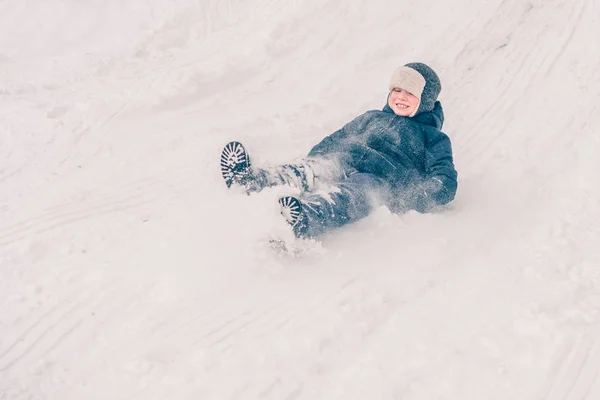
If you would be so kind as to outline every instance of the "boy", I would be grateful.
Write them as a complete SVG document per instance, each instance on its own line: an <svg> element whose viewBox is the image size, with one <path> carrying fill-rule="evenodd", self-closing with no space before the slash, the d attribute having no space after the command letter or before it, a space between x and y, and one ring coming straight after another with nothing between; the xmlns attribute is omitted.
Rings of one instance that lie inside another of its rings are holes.
<svg viewBox="0 0 600 400"><path fill-rule="evenodd" d="M390 80L387 103L382 111L372 110L361 115L321 141L298 163L265 168L253 168L245 148L238 142L231 142L225 146L221 158L222 174L228 187L234 184L243 186L247 193L259 191L266 187L288 184L302 190L299 196L286 196L279 199L281 211L298 238L315 238L333 229L366 217L376 207L386 205L392 212L401 213L412 209L422 213L430 211L453 200L457 189L457 173L454 167L450 139L440 130L443 123L443 112L441 104L437 99L441 89L441 83L436 73L424 63L409 63L395 70ZM325 184L331 185L326 192L317 189Z"/></svg>

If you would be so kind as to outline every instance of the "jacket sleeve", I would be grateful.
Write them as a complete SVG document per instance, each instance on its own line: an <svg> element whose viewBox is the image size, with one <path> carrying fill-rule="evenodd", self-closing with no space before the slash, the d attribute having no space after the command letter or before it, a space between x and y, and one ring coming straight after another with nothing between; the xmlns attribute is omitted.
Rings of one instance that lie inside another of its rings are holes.
<svg viewBox="0 0 600 400"><path fill-rule="evenodd" d="M342 139L348 136L346 129L346 125L338 130L324 138L324 139L312 148L308 154L309 157L323 156L337 151L337 143Z"/></svg>
<svg viewBox="0 0 600 400"><path fill-rule="evenodd" d="M454 199L457 188L457 172L454 167L451 143L447 135L437 130L434 134L430 133L427 137L427 144L424 163L425 165L425 174L414 180L412 184L402 190L400 197L400 208L409 209L413 209L422 213L427 212L438 206L444 205L450 202Z"/></svg>
<svg viewBox="0 0 600 400"><path fill-rule="evenodd" d="M339 153L348 151L348 144L346 141L347 138L352 137L356 138L362 134L365 130L365 126L368 122L368 112L357 117L338 130L326 137L319 143L312 148L308 154L309 157L326 156L332 153Z"/></svg>

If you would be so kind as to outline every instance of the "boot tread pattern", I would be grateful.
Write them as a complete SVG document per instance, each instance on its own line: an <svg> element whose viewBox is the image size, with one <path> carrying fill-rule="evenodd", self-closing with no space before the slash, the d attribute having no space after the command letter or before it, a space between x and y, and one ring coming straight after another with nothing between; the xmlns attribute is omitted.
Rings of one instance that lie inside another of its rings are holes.
<svg viewBox="0 0 600 400"><path fill-rule="evenodd" d="M250 167L250 163L248 155L244 147L240 142L232 141L225 146L221 154L221 159L220 163L221 167L221 172L227 186L230 187L234 183L243 184Z"/></svg>
<svg viewBox="0 0 600 400"><path fill-rule="evenodd" d="M287 221L292 227L296 226L302 219L302 205L300 201L296 198L292 196L286 196L279 199L279 203L281 208L281 213Z"/></svg>

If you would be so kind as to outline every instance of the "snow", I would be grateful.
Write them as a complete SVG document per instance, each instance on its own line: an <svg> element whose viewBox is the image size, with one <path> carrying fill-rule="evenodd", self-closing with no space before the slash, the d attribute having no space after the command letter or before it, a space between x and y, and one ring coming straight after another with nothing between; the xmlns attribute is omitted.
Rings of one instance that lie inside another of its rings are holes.
<svg viewBox="0 0 600 400"><path fill-rule="evenodd" d="M600 187L598 180L600 145L600 50L594 41L600 32L600 4L594 0L461 0L450 2L294 0L284 3L267 0L92 0L0 1L0 399L457 399L592 400L600 398ZM460 181L457 198L445 213L393 215L383 208L355 225L337 231L299 258L277 256L267 248L269 235L290 235L275 202L286 189L271 189L248 197L225 189L218 166L219 151L228 140L241 140L258 162L282 162L302 156L316 142L362 112L383 107L389 75L398 65L419 60L432 65L442 78L446 133L451 137Z"/></svg>

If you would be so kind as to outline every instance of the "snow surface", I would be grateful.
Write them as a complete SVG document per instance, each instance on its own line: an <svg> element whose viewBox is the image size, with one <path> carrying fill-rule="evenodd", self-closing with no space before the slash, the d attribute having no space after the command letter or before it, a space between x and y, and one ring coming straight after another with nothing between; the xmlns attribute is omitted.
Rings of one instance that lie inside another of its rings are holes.
<svg viewBox="0 0 600 400"><path fill-rule="evenodd" d="M3 0L0 11L0 399L458 399L600 400L600 187L597 175L600 168L600 3L596 0L458 0L450 2L355 0L86 0ZM393 215L383 208L365 220L335 233L300 258L277 256L265 245L270 234L290 234L275 204L281 189L245 196L225 190L218 166L219 151L228 140L241 140L258 161L281 162L301 156L316 142L362 112L383 107L390 72L409 61L424 61L437 69L445 86L441 95L460 179L457 199L444 213Z"/></svg>

